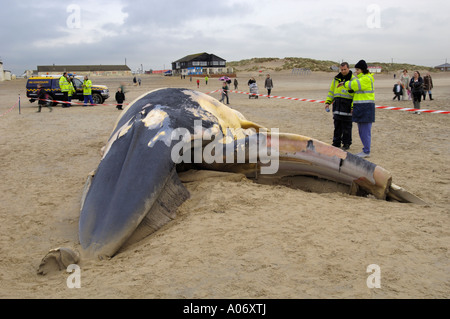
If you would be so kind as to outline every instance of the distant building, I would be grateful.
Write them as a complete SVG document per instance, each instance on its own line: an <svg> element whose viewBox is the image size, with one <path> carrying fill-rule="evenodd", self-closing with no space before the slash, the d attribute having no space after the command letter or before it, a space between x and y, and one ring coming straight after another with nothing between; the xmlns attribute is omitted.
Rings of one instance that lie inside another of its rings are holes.
<svg viewBox="0 0 450 319"><path fill-rule="evenodd" d="M56 74L60 74L64 72L74 73L78 75L86 75L109 76L131 76L132 74L131 70L128 66L124 65L44 65L42 66L37 66L38 75Z"/></svg>
<svg viewBox="0 0 450 319"><path fill-rule="evenodd" d="M434 67L434 68L439 70L442 71L449 71L450 69L450 65L449 63L445 63L440 65Z"/></svg>
<svg viewBox="0 0 450 319"><path fill-rule="evenodd" d="M224 74L233 73L233 68L226 68L226 60L213 54L209 54L205 52L202 53L194 54L186 56L172 63L172 70L174 74L193 75L205 75Z"/></svg>
<svg viewBox="0 0 450 319"><path fill-rule="evenodd" d="M368 69L370 73L381 73L382 69L382 67L380 66L368 66Z"/></svg>
<svg viewBox="0 0 450 319"><path fill-rule="evenodd" d="M9 70L4 70L3 65L3 64L0 60L0 81L9 81L13 79L14 79L14 77Z"/></svg>

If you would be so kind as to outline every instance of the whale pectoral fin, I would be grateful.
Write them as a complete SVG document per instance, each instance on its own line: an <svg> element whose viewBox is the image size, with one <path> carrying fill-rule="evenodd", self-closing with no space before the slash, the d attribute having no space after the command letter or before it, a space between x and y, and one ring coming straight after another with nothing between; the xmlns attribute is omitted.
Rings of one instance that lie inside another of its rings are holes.
<svg viewBox="0 0 450 319"><path fill-rule="evenodd" d="M119 252L125 249L131 245L143 239L152 233L156 231L172 220L176 218L176 212L178 207L186 200L190 197L189 191L182 184L176 172L176 168L174 168L162 189L160 194L147 214L143 219L131 236L124 244L119 251Z"/></svg>
<svg viewBox="0 0 450 319"><path fill-rule="evenodd" d="M426 202L417 196L407 191L403 188L395 184L391 184L387 194L387 198L390 200L393 200L404 203L412 203L420 205L429 205Z"/></svg>

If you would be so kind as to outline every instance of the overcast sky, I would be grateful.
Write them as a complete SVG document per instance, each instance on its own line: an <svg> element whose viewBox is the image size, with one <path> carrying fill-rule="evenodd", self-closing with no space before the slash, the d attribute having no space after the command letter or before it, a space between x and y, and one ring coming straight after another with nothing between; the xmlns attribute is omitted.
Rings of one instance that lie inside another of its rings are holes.
<svg viewBox="0 0 450 319"><path fill-rule="evenodd" d="M450 2L443 0L376 1L282 0L168 0L149 1L139 0L62 1L50 0L33 1L29 0L12 1L0 0L1 9L0 26L0 58L4 64L4 68L20 76L26 69L36 69L37 65L122 64L126 64L134 71L143 66L143 70L171 68L171 62L190 54L205 52L217 55L228 61L235 61L257 57L301 57L355 63L359 60L418 64L426 66L435 66L446 62L446 57L450 58Z"/></svg>

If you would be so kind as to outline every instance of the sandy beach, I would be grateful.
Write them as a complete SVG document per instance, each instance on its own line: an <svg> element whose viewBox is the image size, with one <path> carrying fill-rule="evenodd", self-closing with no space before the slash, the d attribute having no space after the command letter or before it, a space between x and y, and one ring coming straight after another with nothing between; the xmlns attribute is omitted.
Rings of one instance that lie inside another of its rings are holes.
<svg viewBox="0 0 450 319"><path fill-rule="evenodd" d="M178 218L150 236L109 260L81 260L81 289L69 289L66 283L69 273L63 271L45 276L37 275L38 265L49 249L62 246L78 249L78 222L82 190L88 174L99 165L101 149L106 142L120 113L114 106L114 93L122 81L128 83L126 97L128 103L147 91L162 87L181 87L197 89L196 81L157 75L142 75L142 86L132 86L132 78L92 77L93 84L107 84L112 96L105 104L86 108L75 106L65 109L58 104L50 114L46 108L36 114L37 106L26 98L25 79L0 82L0 193L2 197L0 208L0 298L294 298L448 298L450 294L450 134L450 114L415 114L411 112L377 109L372 132L372 152L370 161L390 171L394 182L426 201L428 206L390 202L338 193L315 193L279 186L259 185L238 175L199 178L185 184L192 197L178 208ZM239 111L248 119L269 128L309 136L331 144L333 133L332 115L324 111L323 104L268 98L250 99L244 94L230 93L230 107ZM274 88L271 95L324 100L334 73L315 72L309 75L292 75L290 71L271 72ZM432 73L434 85L432 102L428 98L420 104L423 109L450 111L450 73ZM375 74L376 105L413 107L412 101L392 101L393 75ZM263 73L238 73L239 90L248 91L247 81L251 75L256 77L260 93L265 94ZM377 264L381 271L381 288L369 288L367 266ZM220 89L221 81L211 78L206 86L202 77L199 91L208 92ZM355 124L350 152L359 153L362 147ZM20 115L18 106L9 111L21 95ZM211 93L219 100L220 93Z"/></svg>

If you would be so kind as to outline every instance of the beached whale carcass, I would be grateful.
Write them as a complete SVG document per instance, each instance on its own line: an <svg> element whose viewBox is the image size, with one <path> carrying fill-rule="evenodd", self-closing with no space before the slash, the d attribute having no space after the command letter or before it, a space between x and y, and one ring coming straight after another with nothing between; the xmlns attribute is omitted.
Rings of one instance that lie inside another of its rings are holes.
<svg viewBox="0 0 450 319"><path fill-rule="evenodd" d="M421 199L392 183L391 174L382 167L325 143L309 137L286 133L279 133L277 129L268 130L253 122L246 120L243 115L205 94L187 89L166 88L148 92L131 103L120 115L104 149L102 158L96 170L90 174L83 193L79 224L79 238L82 250L81 256L105 258L114 256L121 249L147 236L175 218L177 208L189 197L189 193L179 180L178 172L192 169L204 169L242 173L258 182L301 186L307 178L321 184L329 182L343 187L351 194L370 194L378 198L412 203L425 204ZM58 248L43 259L38 272L44 274L49 271L48 262L56 260L55 268L78 261L78 255L65 248Z"/></svg>
<svg viewBox="0 0 450 319"><path fill-rule="evenodd" d="M392 199L405 202L423 203L420 199L392 183L391 174L380 166L330 145L308 137L269 130L247 120L239 113L203 93L186 89L165 88L148 92L129 105L120 116L104 150L103 158L87 185L83 199L79 225L79 239L84 252L90 255L111 257L126 243L135 242L156 230L174 218L177 207L189 197L189 193L178 179L177 171L193 168L240 172L257 181L274 183L297 176L309 176L321 181L329 180L347 186L350 193L364 192L380 199Z"/></svg>

